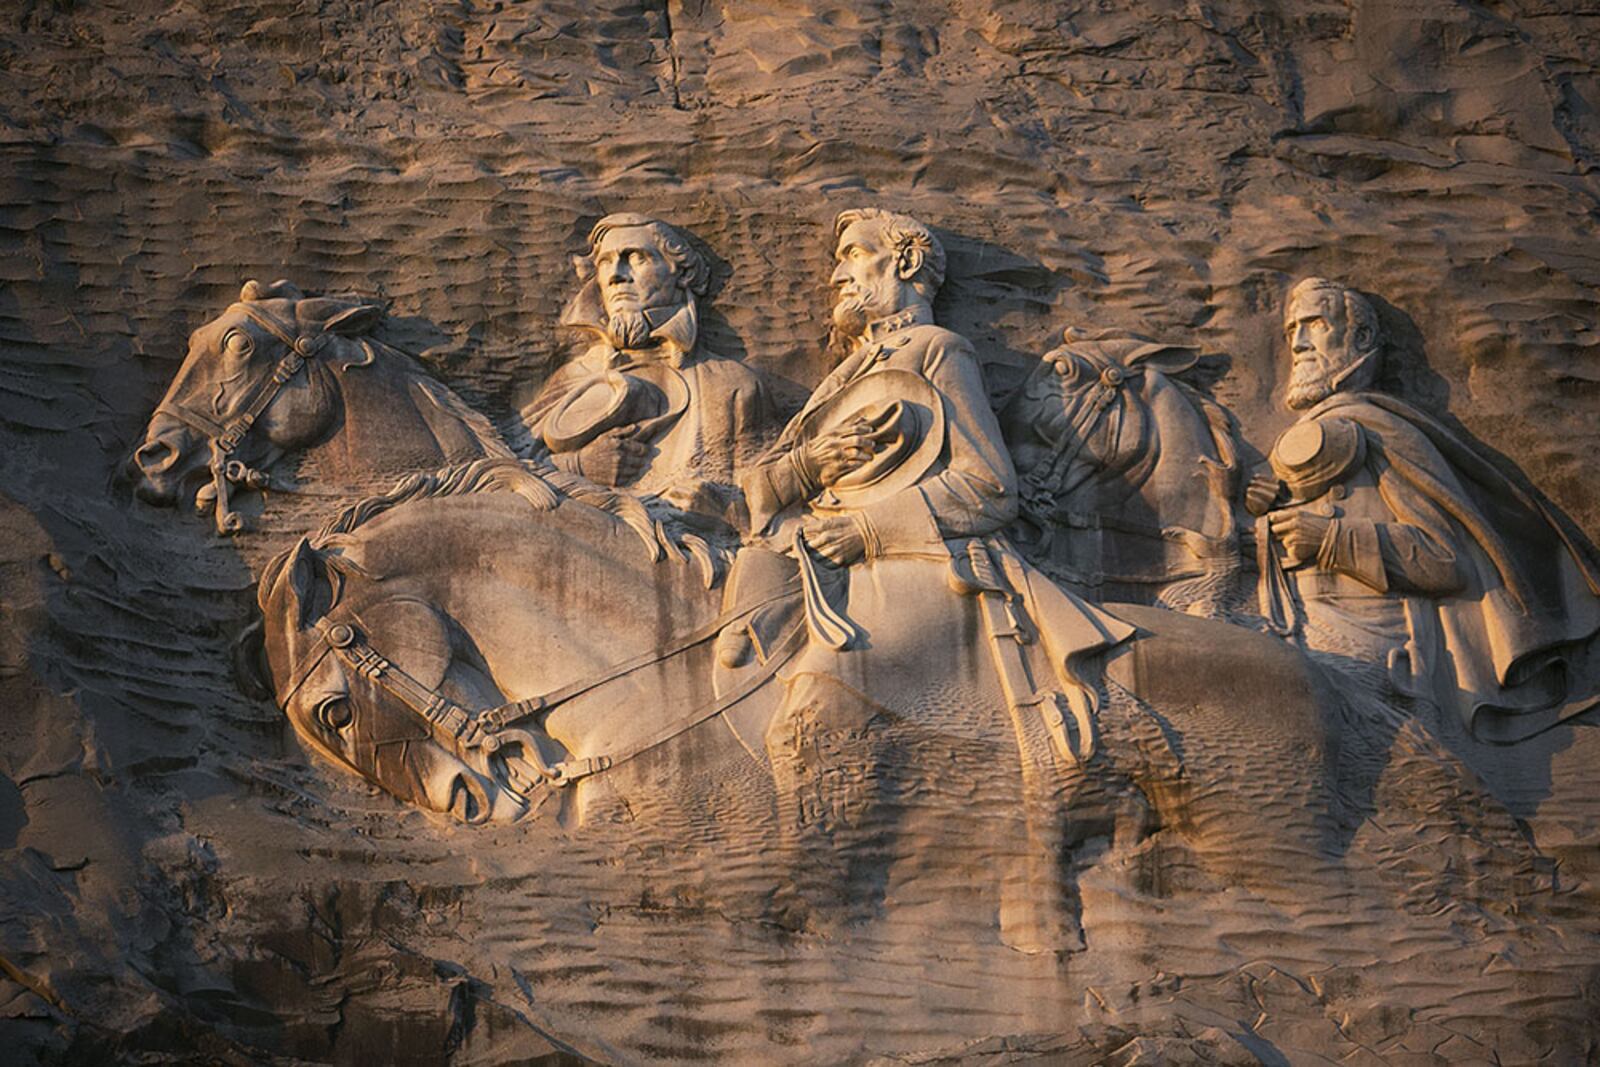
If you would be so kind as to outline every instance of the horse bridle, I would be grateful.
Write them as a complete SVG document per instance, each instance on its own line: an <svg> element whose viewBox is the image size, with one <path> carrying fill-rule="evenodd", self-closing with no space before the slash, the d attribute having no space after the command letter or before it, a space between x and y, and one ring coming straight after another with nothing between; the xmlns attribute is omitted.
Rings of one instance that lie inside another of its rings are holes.
<svg viewBox="0 0 1600 1067"><path fill-rule="evenodd" d="M648 666L674 658L718 636L726 627L800 591L797 578L766 598L727 611L661 649L654 649L613 666L603 673L540 696L513 701L474 712L445 696L438 688L422 682L376 650L358 616L348 612L348 620L325 616L315 622L320 637L303 658L278 702L284 709L321 663L331 654L423 721L432 737L489 780L500 781L489 761L498 753L508 779L505 783L524 803L537 785L564 786L637 757L743 701L778 671L801 647L805 633L802 612L785 628L760 668L727 693L703 703L660 734L613 753L548 763L533 732L513 726ZM522 756L513 758L505 750L516 744Z"/></svg>
<svg viewBox="0 0 1600 1067"><path fill-rule="evenodd" d="M1097 429L1124 385L1142 373L1140 369L1127 369L1108 363L1099 367L1099 376L1093 387L1093 394L1085 399L1054 446L1048 459L1032 469L1020 488L1024 503L1037 513L1054 506L1066 475L1091 436Z"/></svg>
<svg viewBox="0 0 1600 1067"><path fill-rule="evenodd" d="M230 485L242 485L256 490L269 485L269 475L233 458L260 417L307 362L321 353L327 340L326 332L293 334L271 316L247 303L239 302L228 309L241 311L253 322L284 343L288 349L269 377L259 381L248 391L236 414L223 423L180 402L163 400L156 411L179 420L206 438L211 450L210 465L215 493L214 506L218 533L230 534L243 530L243 518L229 506Z"/></svg>

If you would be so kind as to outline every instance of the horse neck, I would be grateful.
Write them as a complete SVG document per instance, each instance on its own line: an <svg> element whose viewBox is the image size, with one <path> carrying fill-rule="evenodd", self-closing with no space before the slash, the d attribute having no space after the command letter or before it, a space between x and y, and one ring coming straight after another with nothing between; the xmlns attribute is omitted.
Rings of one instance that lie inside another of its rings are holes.
<svg viewBox="0 0 1600 1067"><path fill-rule="evenodd" d="M1125 393L1107 414L1108 425L1100 432L1115 436L1108 441L1092 475L1070 496L1122 499L1124 507L1150 516L1160 527L1175 526L1215 536L1226 536L1234 529L1232 490L1236 472L1232 444L1217 437L1226 430L1206 407L1201 397L1163 374L1147 370L1137 393Z"/></svg>
<svg viewBox="0 0 1600 1067"><path fill-rule="evenodd" d="M555 512L540 513L515 493L493 492L422 500L401 505L340 540L343 551L360 570L384 576L374 594L417 598L435 607L458 629L461 643L482 660L508 699L545 693L657 647L665 640L716 616L721 594L706 590L696 568L678 561L653 562L635 536L606 514L582 504L563 502Z"/></svg>
<svg viewBox="0 0 1600 1067"><path fill-rule="evenodd" d="M322 364L342 405L331 436L310 452L321 453L315 459L332 463L346 475L362 481L362 476L384 477L415 470L429 469L485 455L506 454L487 420L473 412L453 394L427 376L403 353L377 342L340 338L337 350Z"/></svg>

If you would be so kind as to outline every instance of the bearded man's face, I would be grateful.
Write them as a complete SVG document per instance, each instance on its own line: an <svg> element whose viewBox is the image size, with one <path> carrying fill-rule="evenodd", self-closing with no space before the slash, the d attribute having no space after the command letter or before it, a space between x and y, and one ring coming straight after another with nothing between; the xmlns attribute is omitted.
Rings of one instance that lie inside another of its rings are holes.
<svg viewBox="0 0 1600 1067"><path fill-rule="evenodd" d="M1340 373L1350 366L1356 355L1350 351L1348 326L1342 295L1334 291L1314 290L1294 297L1286 310L1284 328L1293 361L1286 402L1291 409L1302 410L1321 402L1334 392L1334 382Z"/></svg>
<svg viewBox="0 0 1600 1067"><path fill-rule="evenodd" d="M605 233L593 252L596 280L607 319L606 329L617 348L632 349L644 347L649 343L651 329L645 314L647 310L677 305L683 301L677 266L664 255L650 227L634 226L614 229Z"/></svg>
<svg viewBox="0 0 1600 1067"><path fill-rule="evenodd" d="M883 235L880 221L868 219L851 223L840 236L836 251L837 265L829 281L836 291L833 318L835 333L843 338L852 339L862 334L869 323L900 311L903 305L903 283L898 270L898 256Z"/></svg>

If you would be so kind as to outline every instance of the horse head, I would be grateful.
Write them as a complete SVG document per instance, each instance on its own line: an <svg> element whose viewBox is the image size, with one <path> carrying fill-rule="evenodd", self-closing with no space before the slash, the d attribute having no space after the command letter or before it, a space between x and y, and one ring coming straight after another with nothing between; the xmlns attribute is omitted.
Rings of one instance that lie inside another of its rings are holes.
<svg viewBox="0 0 1600 1067"><path fill-rule="evenodd" d="M248 687L272 695L301 739L317 753L358 774L401 801L474 823L515 820L528 805L506 768L506 751L496 756L446 744L438 727L418 708L427 706L420 694L472 703L482 700L487 684L454 648L451 624L437 609L415 597L378 590L358 566L302 541L268 565L257 592L264 621L249 653L240 657ZM362 642L373 634L381 634L382 654Z"/></svg>
<svg viewBox="0 0 1600 1067"><path fill-rule="evenodd" d="M1237 568L1237 431L1231 416L1217 403L1176 376L1198 363L1197 350L1126 334L1067 329L1062 345L1047 353L1001 416L1018 467L1021 517L1015 536L1030 558L1060 580L1115 593L1117 597L1215 614L1228 610Z"/></svg>
<svg viewBox="0 0 1600 1067"><path fill-rule="evenodd" d="M1129 482L1139 466L1149 464L1157 438L1153 400L1168 384L1166 377L1191 368L1199 357L1194 349L1122 334L1091 333L1072 326L1065 331L1064 344L1047 353L1021 390L1007 420L1016 439L1023 502L1034 514L1047 514L1088 483Z"/></svg>
<svg viewBox="0 0 1600 1067"><path fill-rule="evenodd" d="M226 505L229 484L263 489L268 483L267 469L285 454L312 446L327 436L337 423L341 404L338 380L328 369L364 365L374 359L370 344L360 340L383 316L382 308L357 300L307 297L286 280L266 287L253 280L245 283L235 304L191 334L187 355L129 462L138 496L154 504L171 505L192 492L198 507L216 507L219 529L230 533L241 525Z"/></svg>

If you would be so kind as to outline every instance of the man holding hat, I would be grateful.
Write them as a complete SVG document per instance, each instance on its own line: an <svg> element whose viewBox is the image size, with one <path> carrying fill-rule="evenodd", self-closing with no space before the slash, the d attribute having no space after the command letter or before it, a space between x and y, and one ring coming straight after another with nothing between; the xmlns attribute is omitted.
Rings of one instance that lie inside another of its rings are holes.
<svg viewBox="0 0 1600 1067"><path fill-rule="evenodd" d="M1096 681L1076 668L1086 659L1131 637L1132 628L1060 588L1023 562L1001 532L1018 513L1016 476L969 341L934 323L930 304L944 277L946 256L936 236L917 219L876 209L843 211L835 222L836 248L834 330L848 354L824 379L775 445L742 480L754 532L798 563L811 641L789 676L831 679L887 708L919 689L931 665L972 656L975 632L984 633L1020 731L1033 721L1046 723L1060 758L1070 763L1093 753ZM741 563L752 571L763 550L754 545L741 552Z"/></svg>
<svg viewBox="0 0 1600 1067"><path fill-rule="evenodd" d="M581 355L555 372L523 414L537 450L562 468L598 484L662 498L685 509L711 513L739 525L740 508L734 484L738 471L765 444L773 410L759 375L741 363L706 350L700 340L699 300L706 295L710 271L703 257L679 231L667 223L638 214L618 213L601 218L589 235L587 257L578 261L585 284L563 314L562 323L591 335L594 343Z"/></svg>
<svg viewBox="0 0 1600 1067"><path fill-rule="evenodd" d="M743 480L755 531L796 503L815 503L803 523L805 539L818 554L840 566L893 554L944 555L945 538L983 535L999 529L1016 517L1016 475L986 395L974 351L965 338L934 324L930 302L945 278L945 252L930 229L910 217L874 209L841 212L835 223L837 265L830 280L837 293L833 317L834 340L849 353L819 385L770 453ZM834 486L854 473L856 483L875 482L857 471L868 466L897 430L894 426L871 426L853 414L869 408L885 414L896 385L940 399L902 405L937 418L946 431L948 447L941 456L937 436L923 433L934 454L907 457L923 469L906 478L906 462L894 466L897 478L869 493L857 492L858 506L844 507Z"/></svg>
<svg viewBox="0 0 1600 1067"><path fill-rule="evenodd" d="M1376 692L1421 697L1458 714L1482 738L1510 742L1589 707L1582 677L1582 644L1600 630L1600 564L1593 547L1569 521L1506 477L1448 428L1396 398L1372 390L1384 342L1372 303L1354 289L1320 278L1307 278L1290 290L1283 325L1293 360L1286 401L1301 419L1278 439L1269 458L1273 473L1252 483L1249 504L1257 512L1262 612L1276 629L1327 655Z"/></svg>

